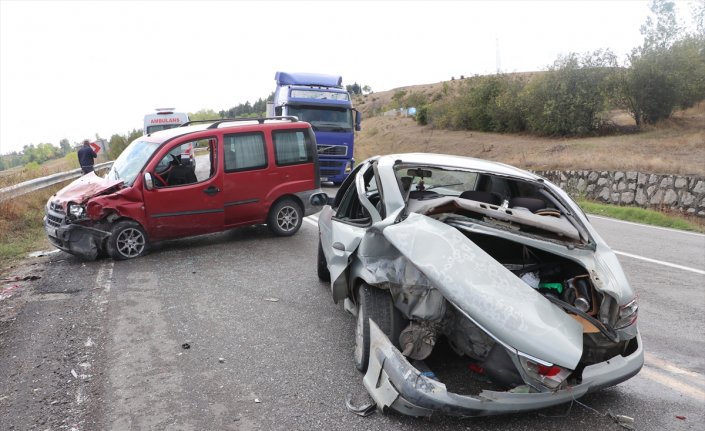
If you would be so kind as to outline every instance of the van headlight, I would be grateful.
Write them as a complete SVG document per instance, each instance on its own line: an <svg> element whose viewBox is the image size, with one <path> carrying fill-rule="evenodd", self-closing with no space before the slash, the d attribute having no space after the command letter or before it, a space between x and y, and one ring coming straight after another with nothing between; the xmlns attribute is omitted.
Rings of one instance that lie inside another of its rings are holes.
<svg viewBox="0 0 705 431"><path fill-rule="evenodd" d="M78 204L69 204L68 208L68 212L71 217L75 219L79 219L84 217L86 212L85 207L85 206Z"/></svg>

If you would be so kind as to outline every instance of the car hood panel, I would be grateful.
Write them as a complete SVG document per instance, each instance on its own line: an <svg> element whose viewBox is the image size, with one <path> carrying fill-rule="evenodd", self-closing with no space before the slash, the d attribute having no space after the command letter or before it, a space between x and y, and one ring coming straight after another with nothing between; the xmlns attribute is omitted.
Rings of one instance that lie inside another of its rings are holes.
<svg viewBox="0 0 705 431"><path fill-rule="evenodd" d="M384 236L393 245L422 272L444 296L504 344L537 358L571 369L575 368L582 354L582 326L517 277L456 229L429 217L413 213L403 222L386 227L383 231Z"/></svg>
<svg viewBox="0 0 705 431"><path fill-rule="evenodd" d="M122 180L110 180L97 176L93 171L80 177L58 192L51 200L60 202L64 207L67 202L85 203L89 199L95 196L109 193L118 189L123 182Z"/></svg>

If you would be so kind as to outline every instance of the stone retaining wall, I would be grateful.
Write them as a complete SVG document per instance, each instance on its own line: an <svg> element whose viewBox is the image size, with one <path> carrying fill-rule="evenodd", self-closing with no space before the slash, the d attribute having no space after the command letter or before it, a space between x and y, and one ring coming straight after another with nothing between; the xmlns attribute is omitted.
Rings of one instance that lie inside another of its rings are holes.
<svg viewBox="0 0 705 431"><path fill-rule="evenodd" d="M576 171L535 171L535 173L548 179L562 188L574 197L582 197L600 202L626 206L635 206L652 209L665 209L678 210L685 214L705 217L705 177L658 174L652 174L630 171L599 171L580 170Z"/></svg>

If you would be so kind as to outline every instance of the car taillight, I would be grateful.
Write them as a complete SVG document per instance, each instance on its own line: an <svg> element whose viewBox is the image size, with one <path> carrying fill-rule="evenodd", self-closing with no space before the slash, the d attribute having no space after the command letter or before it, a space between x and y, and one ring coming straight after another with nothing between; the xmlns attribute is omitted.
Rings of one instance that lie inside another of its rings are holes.
<svg viewBox="0 0 705 431"><path fill-rule="evenodd" d="M615 325L615 329L622 329L635 323L637 319L638 315L638 298L636 298L630 302L626 305L620 306L618 319Z"/></svg>
<svg viewBox="0 0 705 431"><path fill-rule="evenodd" d="M553 390L559 387L570 375L571 371L556 365L548 363L540 363L524 356L520 355L519 359L523 369L530 378L540 383L546 387Z"/></svg>
<svg viewBox="0 0 705 431"><path fill-rule="evenodd" d="M557 366L553 365L554 366L547 366L539 364L538 365L536 369L538 373L539 374L543 376L550 377L556 376L561 370L561 368Z"/></svg>

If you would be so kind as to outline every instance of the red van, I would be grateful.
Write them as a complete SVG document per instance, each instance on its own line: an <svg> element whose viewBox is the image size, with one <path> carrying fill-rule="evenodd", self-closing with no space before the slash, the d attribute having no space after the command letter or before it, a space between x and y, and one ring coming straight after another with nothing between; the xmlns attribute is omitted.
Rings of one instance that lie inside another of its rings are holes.
<svg viewBox="0 0 705 431"><path fill-rule="evenodd" d="M139 257L148 252L150 242L222 231L239 226L266 223L273 233L280 236L294 235L299 229L303 218L319 210L310 204L310 197L321 192L315 137L308 123L300 122L294 116L252 119L228 119L204 122L192 122L180 127L145 135L132 142L117 159L104 179L92 173L81 177L50 198L46 205L45 228L52 244L65 251L89 259L105 253L117 260ZM194 148L198 162L195 170L179 156L187 148Z"/></svg>

